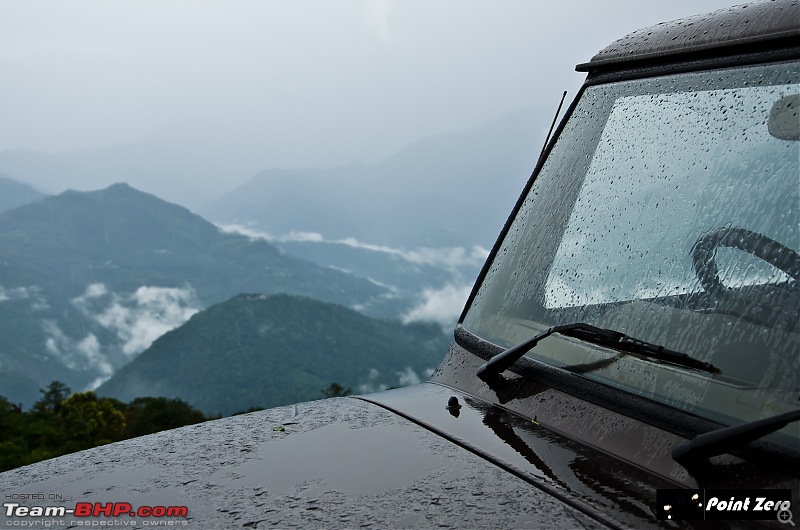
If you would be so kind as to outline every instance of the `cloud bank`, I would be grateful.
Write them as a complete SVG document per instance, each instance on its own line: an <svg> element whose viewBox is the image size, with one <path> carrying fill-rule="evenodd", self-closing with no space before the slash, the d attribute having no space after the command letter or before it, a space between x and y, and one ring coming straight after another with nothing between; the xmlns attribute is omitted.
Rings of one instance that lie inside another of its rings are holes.
<svg viewBox="0 0 800 530"><path fill-rule="evenodd" d="M165 333L181 325L202 308L193 289L189 286L182 288L171 288L147 286L139 287L133 294L123 295L108 292L104 284L93 284L88 286L83 295L72 300L73 305L81 311L84 315L116 335L120 342L121 350L127 357L131 357L149 347L153 341Z"/></svg>
<svg viewBox="0 0 800 530"><path fill-rule="evenodd" d="M101 351L101 346L96 336L90 332L82 339L76 340L66 335L53 320L45 320L42 324L45 335L45 347L48 352L59 360L67 367L73 370L91 370L99 375L89 388L95 388L113 374L114 369L112 363Z"/></svg>
<svg viewBox="0 0 800 530"><path fill-rule="evenodd" d="M40 287L36 286L25 286L6 288L0 285L0 303L8 301L23 300L31 300L31 311L40 311L50 308L43 295Z"/></svg>
<svg viewBox="0 0 800 530"><path fill-rule="evenodd" d="M433 372L434 368L423 369L420 376L411 366L406 366L402 371L398 371L394 373L395 378L383 376L380 371L375 368L370 368L365 381L361 384L357 386L358 393L363 394L381 391L396 386L409 386L419 384L430 376Z"/></svg>
<svg viewBox="0 0 800 530"><path fill-rule="evenodd" d="M488 250L476 244L470 248L458 247L422 247L408 250L381 245L366 243L353 238L335 239L328 239L316 232L302 232L292 231L281 236L275 236L267 232L256 229L251 226L236 224L217 225L221 232L243 235L253 240L265 240L271 242L310 242L346 245L350 247L384 253L397 256L413 264L434 266L450 270L456 269L463 266L481 266L489 254Z"/></svg>
<svg viewBox="0 0 800 530"><path fill-rule="evenodd" d="M422 301L405 314L402 319L405 324L414 321L431 321L439 323L445 329L449 329L454 326L468 298L472 288L472 284L449 284L439 289L428 288L422 291L421 295Z"/></svg>

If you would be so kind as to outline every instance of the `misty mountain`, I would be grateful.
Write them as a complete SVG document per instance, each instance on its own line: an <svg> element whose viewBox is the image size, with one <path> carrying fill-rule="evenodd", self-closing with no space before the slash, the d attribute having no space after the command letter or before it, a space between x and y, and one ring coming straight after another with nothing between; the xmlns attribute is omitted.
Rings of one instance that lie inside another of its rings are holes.
<svg viewBox="0 0 800 530"><path fill-rule="evenodd" d="M438 136L419 141L393 156L377 164L354 164L332 168L310 169L268 169L256 175L248 182L201 209L203 216L221 224L249 224L278 238L295 231L321 234L327 240L353 238L367 243L409 248L430 247L480 246L490 248L533 168L541 147L540 135L544 121L535 110L519 111L468 132Z"/></svg>
<svg viewBox="0 0 800 530"><path fill-rule="evenodd" d="M131 142L65 152L45 152L28 149L10 149L0 152L0 170L47 193L54 194L69 189L87 191L106 187L115 182L127 182L136 188L203 213L220 213L212 221L224 221L235 213L215 203L206 210L202 208L266 168L278 166L288 160L301 160L305 167L325 167L324 160L341 160L336 147L340 142L308 133L301 137L268 123L245 127L217 121L193 120L171 124ZM451 194L461 197L451 184L477 192L488 189L490 200L500 199L502 204L483 203L483 209L493 210L501 223L509 206L507 196L512 201L531 170L549 120L532 111L520 111L463 134L440 135L420 141L379 164L370 164L365 175L378 186L369 189L350 189L350 182L339 182L357 200L379 193L395 193L398 188L403 192L393 210L395 215L407 206L417 211L431 208L452 210ZM432 224L446 238L457 236L462 231ZM345 166L329 170L334 174L341 169L346 176L353 168ZM428 231L415 230L416 238L427 238ZM389 239L367 238L371 242L393 243ZM352 232L347 236L363 238L360 233ZM301 170L315 174L323 170ZM499 196L496 187L506 189ZM386 177L402 181L387 182ZM392 165L398 171L386 171ZM314 225L312 230L319 231L321 227ZM300 208L309 208L301 202Z"/></svg>
<svg viewBox="0 0 800 530"><path fill-rule="evenodd" d="M40 201L46 196L31 186L13 179L7 175L0 173L0 212L2 212L22 205Z"/></svg>
<svg viewBox="0 0 800 530"><path fill-rule="evenodd" d="M477 247L420 248L409 251L382 246L364 245L354 241L302 241L282 240L274 244L289 254L329 267L358 275L390 290L391 296L403 310L399 316L405 320L422 320L438 322L447 332L454 326L466 300L470 289L486 258L487 250Z"/></svg>
<svg viewBox="0 0 800 530"><path fill-rule="evenodd" d="M353 243L321 241L279 241L274 244L291 255L338 270L345 271L370 280L379 285L388 287L397 297L414 298L422 289L439 287L455 280L473 281L486 255L452 257L444 255L432 250L433 255L407 251L405 252L385 247L359 246Z"/></svg>
<svg viewBox="0 0 800 530"><path fill-rule="evenodd" d="M0 384L0 394L30 404L30 395L22 396L16 383L10 391L6 386L17 380L41 386L56 378L79 390L106 378L148 346L158 336L179 325L202 308L243 292L292 293L353 307L382 316L398 314L390 291L364 279L289 256L267 242L227 233L180 206L166 202L121 183L96 192L68 192L0 213Z"/></svg>
<svg viewBox="0 0 800 530"><path fill-rule="evenodd" d="M76 390L99 384L149 346L158 336L180 325L201 309L242 292L288 292L350 307L372 316L432 319L449 328L460 310L484 257L536 160L541 122L532 111L518 112L467 133L440 136L421 141L380 163L307 170L266 170L244 186L213 203L207 210L221 224L239 224L280 236L264 238L224 232L186 209L120 184L95 192L71 191L0 213L0 393L29 405L38 395L31 390L58 378ZM213 144L219 133L208 136L202 129L177 141L170 131L131 146L113 146L92 151L46 155L20 151L0 153L0 168L17 167L25 178L34 173L57 187L74 177L79 188L123 173L155 189L175 174L171 185L201 195L210 191L192 183L193 170L203 165L207 174L227 175L220 149L192 149ZM231 172L253 160L231 155Z"/></svg>
<svg viewBox="0 0 800 530"><path fill-rule="evenodd" d="M405 319L433 319L449 329L454 324L482 264L535 163L539 151L537 133L542 124L535 111L520 111L462 134L441 135L418 142L378 164L357 164L325 169L272 169L262 172L245 185L213 202L203 212L226 229L266 239L288 253L328 267L348 271L387 287L395 298L413 302L401 315Z"/></svg>
<svg viewBox="0 0 800 530"><path fill-rule="evenodd" d="M382 294L382 289L346 274L316 266L308 262L284 255L275 247L263 241L255 241L239 235L220 232L218 228L187 209L138 191L125 184L117 184L103 190L91 192L68 191L40 202L0 214L0 256L9 267L24 271L23 277L48 291L62 292L68 296L78 296L92 283L104 283L124 291L134 290L143 285L176 286L193 285L202 304L214 303L234 294L256 288L269 292L291 292L346 305L369 302L370 297Z"/></svg>
<svg viewBox="0 0 800 530"><path fill-rule="evenodd" d="M51 194L59 193L67 189L86 191L104 188L116 182L127 182L136 188L195 209L230 189L230 182L242 182L265 165L264 149L248 143L248 139L235 134L216 123L190 122L165 127L131 143L102 146L91 149L52 153L26 149L13 149L0 152L0 169Z"/></svg>
<svg viewBox="0 0 800 530"><path fill-rule="evenodd" d="M209 414L229 414L252 407L271 407L321 397L320 391L334 381L360 392L420 382L438 364L449 342L438 326L426 324L404 325L396 321L371 319L347 308L300 297L284 295L256 295L239 296L208 308L196 314L184 324L159 338L145 351L97 389L97 393L126 401L141 396L178 397Z"/></svg>

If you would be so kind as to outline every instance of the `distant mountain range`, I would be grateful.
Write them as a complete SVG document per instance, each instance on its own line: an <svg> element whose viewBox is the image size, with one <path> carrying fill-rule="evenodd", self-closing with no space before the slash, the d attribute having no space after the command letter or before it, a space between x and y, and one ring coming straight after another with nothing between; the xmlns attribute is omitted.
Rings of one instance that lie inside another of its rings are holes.
<svg viewBox="0 0 800 530"><path fill-rule="evenodd" d="M102 146L91 149L53 153L27 149L14 149L0 152L0 171L50 194L57 194L69 189L88 191L104 188L116 182L126 182L138 189L195 209L229 190L230 182L241 183L268 164L269 156L263 156L265 149L247 144L248 140L221 129L217 123L185 123L162 129L131 143Z"/></svg>
<svg viewBox="0 0 800 530"><path fill-rule="evenodd" d="M267 169L199 211L206 217L219 224L248 224L278 237L294 232L317 233L329 240L355 238L363 242L406 248L472 246L490 247L534 166L540 149L539 128L541 121L535 111L519 111L468 132L438 136L420 141L378 164L359 164L323 169Z"/></svg>
<svg viewBox="0 0 800 530"><path fill-rule="evenodd" d="M195 289L201 303L208 304L223 300L231 295L256 288L268 292L291 292L345 305L364 304L384 293L384 289L352 276L285 255L265 241L255 241L240 235L221 232L217 227L182 207L138 191L125 184L117 184L95 192L68 192L0 214L0 256L6 266L17 271L17 276L50 292L59 292L68 297L79 296L91 283L104 283L115 290L132 291L143 285L182 287L188 283Z"/></svg>
<svg viewBox="0 0 800 530"><path fill-rule="evenodd" d="M360 392L423 381L438 363L446 350L449 340L436 325L416 324L404 325L399 322L372 319L344 307L295 296L250 294L238 296L197 313L184 324L159 338L145 351L97 389L97 393L127 401L140 396L178 397L209 414L228 414L254 407L270 407L321 397L321 390L336 382Z"/></svg>
<svg viewBox="0 0 800 530"><path fill-rule="evenodd" d="M390 289L393 297L411 299L415 304L400 315L405 318L431 318L448 327L452 326L487 255L534 166L540 149L540 120L536 111L519 111L470 131L424 139L378 164L357 164L325 169L269 169L202 209L203 215L229 230L264 238L286 252L331 267L364 276Z"/></svg>
<svg viewBox="0 0 800 530"><path fill-rule="evenodd" d="M352 307L377 316L391 316L401 312L390 290L365 279L289 256L267 242L227 233L180 206L166 202L120 183L96 192L68 192L0 213L0 394L28 404L36 397L36 389L57 378L77 390L108 376L148 346L153 339L185 321L198 310L243 292L291 293Z"/></svg>
<svg viewBox="0 0 800 530"><path fill-rule="evenodd" d="M242 293L291 293L351 308L371 317L435 320L447 328L452 325L487 253L535 163L543 121L535 111L520 111L468 132L423 139L382 162L317 169L266 169L238 188L220 196L229 176L255 170L257 158L243 145L234 149L230 140L201 131L178 138L170 132L133 144L57 155L15 150L0 153L0 170L14 176L15 183L0 174L0 394L28 406L39 397L36 390L57 378L78 391L101 383L161 337L203 309ZM120 183L97 191L67 191L47 198L24 181L45 191L58 191L67 185L89 190L109 182L125 180L198 209L217 226L184 208ZM359 378L337 381L348 385L362 385Z"/></svg>
<svg viewBox="0 0 800 530"><path fill-rule="evenodd" d="M255 222L261 229L279 236L289 231L315 231L330 239L351 237L373 244L412 247L490 246L532 169L542 144L542 132L550 121L535 110L520 110L471 130L422 139L379 163L312 169L289 169L269 168L270 146L258 145L250 139L224 131L218 124L202 123L187 127L169 128L132 143L64 153L47 153L30 150L7 150L0 153L0 171L52 195L69 188L85 191L107 187L115 182L126 182L134 187L188 207L214 222L223 224Z"/></svg>
<svg viewBox="0 0 800 530"><path fill-rule="evenodd" d="M0 212L15 208L22 205L37 202L43 199L46 195L37 190L31 186L17 181L6 175L0 173Z"/></svg>

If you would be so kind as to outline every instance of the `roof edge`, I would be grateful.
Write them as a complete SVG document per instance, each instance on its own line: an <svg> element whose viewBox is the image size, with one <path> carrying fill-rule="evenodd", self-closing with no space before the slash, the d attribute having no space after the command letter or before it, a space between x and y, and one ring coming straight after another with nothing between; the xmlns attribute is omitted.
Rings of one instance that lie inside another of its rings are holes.
<svg viewBox="0 0 800 530"><path fill-rule="evenodd" d="M800 0L769 0L735 6L704 14L687 17L636 30L599 51L589 62L578 64L575 70L584 72L611 69L618 64L621 68L639 62L700 55L724 55L724 50L800 38Z"/></svg>

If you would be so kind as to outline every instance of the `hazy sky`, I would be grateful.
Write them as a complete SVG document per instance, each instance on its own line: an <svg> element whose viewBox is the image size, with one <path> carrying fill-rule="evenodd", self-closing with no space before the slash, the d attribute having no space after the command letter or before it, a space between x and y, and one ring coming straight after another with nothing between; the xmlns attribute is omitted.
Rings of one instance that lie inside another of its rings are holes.
<svg viewBox="0 0 800 530"><path fill-rule="evenodd" d="M0 150L24 148L56 152L164 137L199 135L213 143L215 134L254 150L269 143L278 146L272 165L315 165L378 160L423 136L473 127L516 109L537 106L554 110L563 89L572 97L584 76L573 69L614 39L643 26L730 5L726 0L682 0L647 2L639 0L538 2L514 0L321 0L241 1L171 0L70 1L0 1Z"/></svg>

